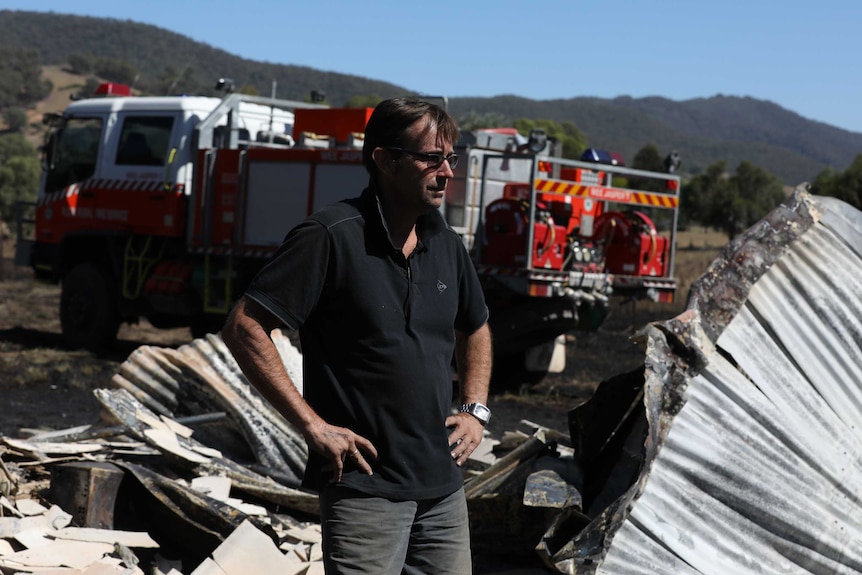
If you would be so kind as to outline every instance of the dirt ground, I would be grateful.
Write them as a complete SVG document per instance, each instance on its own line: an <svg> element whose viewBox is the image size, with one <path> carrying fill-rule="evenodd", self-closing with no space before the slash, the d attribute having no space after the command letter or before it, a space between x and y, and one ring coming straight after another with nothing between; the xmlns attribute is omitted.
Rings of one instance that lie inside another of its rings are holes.
<svg viewBox="0 0 862 575"><path fill-rule="evenodd" d="M65 348L61 341L58 313L59 287L35 282L30 269L15 267L8 252L0 264L0 434L15 437L25 435L27 429L60 429L99 422L100 408L91 390L110 386L110 379L120 364L140 345L176 347L192 340L188 329L159 330L144 322L122 327L116 344L106 353L98 354ZM597 332L569 335L566 372L548 376L542 381L502 390L493 389L489 402L493 415L488 428L492 436L500 438L503 432L521 428L520 421L525 420L562 431L568 432L567 414L575 406L585 400L600 381L638 366L643 360L643 350L628 339L635 329L652 320L673 317L681 306L665 305L625 304L617 302L610 316Z"/></svg>

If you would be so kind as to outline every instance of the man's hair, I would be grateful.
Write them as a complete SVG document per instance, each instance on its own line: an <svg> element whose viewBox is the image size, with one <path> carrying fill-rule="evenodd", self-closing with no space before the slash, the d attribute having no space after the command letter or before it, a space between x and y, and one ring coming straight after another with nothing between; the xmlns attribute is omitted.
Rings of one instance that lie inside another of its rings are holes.
<svg viewBox="0 0 862 575"><path fill-rule="evenodd" d="M407 129L419 120L426 119L428 128L436 128L438 137L453 144L458 140L458 129L456 121L446 110L432 103L416 98L392 98L379 103L375 108L366 126L363 150L363 162L371 177L375 177L377 169L371 153L378 147L406 147Z"/></svg>

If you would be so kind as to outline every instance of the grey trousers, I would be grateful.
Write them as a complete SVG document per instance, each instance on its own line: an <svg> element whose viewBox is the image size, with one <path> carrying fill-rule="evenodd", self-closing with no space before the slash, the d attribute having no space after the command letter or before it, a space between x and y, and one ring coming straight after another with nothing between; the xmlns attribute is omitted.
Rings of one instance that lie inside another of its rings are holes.
<svg viewBox="0 0 862 575"><path fill-rule="evenodd" d="M320 495L321 519L325 573L332 575L470 575L472 571L468 515L465 495L463 489L443 498L417 501L393 501L383 498L370 496L345 487L329 486Z"/></svg>

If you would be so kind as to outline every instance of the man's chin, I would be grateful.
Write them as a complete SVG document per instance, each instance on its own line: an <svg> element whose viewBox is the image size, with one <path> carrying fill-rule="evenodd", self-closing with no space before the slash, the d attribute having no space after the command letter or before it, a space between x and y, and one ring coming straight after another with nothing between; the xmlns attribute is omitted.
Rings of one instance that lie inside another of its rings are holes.
<svg viewBox="0 0 862 575"><path fill-rule="evenodd" d="M429 205L435 208L438 208L442 205L445 194L444 190L437 192L430 192L430 193L426 200Z"/></svg>

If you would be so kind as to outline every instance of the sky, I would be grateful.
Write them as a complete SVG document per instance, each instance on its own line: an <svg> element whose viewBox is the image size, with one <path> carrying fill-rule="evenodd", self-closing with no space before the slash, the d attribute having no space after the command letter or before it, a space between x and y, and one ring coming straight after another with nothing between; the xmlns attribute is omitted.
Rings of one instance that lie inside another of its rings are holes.
<svg viewBox="0 0 862 575"><path fill-rule="evenodd" d="M350 74L389 82L421 94L451 97L511 94L539 100L592 96L604 98L658 96L678 101L716 96L746 96L770 101L804 117L862 134L862 42L858 39L862 17L862 0L725 0L719 3L696 0L461 0L457 2L428 2L404 0L79 0L0 0L0 9L44 11L130 20L158 26L245 58Z"/></svg>

